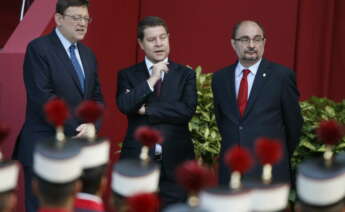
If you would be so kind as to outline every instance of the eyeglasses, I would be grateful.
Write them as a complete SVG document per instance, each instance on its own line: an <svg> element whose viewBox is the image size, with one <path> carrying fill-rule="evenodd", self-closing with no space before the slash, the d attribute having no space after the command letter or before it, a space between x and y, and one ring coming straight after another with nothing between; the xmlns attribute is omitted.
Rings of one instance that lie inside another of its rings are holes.
<svg viewBox="0 0 345 212"><path fill-rule="evenodd" d="M241 37L233 40L240 42L242 44L246 45L250 44L250 43L252 40L254 44L259 44L265 40L265 38L261 36L257 36L252 39L246 36L242 36L244 37Z"/></svg>
<svg viewBox="0 0 345 212"><path fill-rule="evenodd" d="M62 16L66 16L71 18L73 22L81 22L82 20L89 24L90 23L92 22L92 18L90 17L86 17L78 16L70 15L65 14L65 15Z"/></svg>

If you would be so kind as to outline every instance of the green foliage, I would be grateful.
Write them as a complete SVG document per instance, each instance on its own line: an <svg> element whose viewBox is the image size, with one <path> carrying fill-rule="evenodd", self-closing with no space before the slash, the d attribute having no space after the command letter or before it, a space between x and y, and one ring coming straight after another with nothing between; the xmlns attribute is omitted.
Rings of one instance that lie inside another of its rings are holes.
<svg viewBox="0 0 345 212"><path fill-rule="evenodd" d="M220 142L221 138L217 127L214 112L213 100L213 96L211 88L211 83L212 73L202 73L202 69L199 65L195 70L197 79L196 82L197 87L198 103L195 115L189 123L189 128L191 132L192 136L192 140L194 144L195 149L196 157L203 160L203 162L210 165L214 163L219 153L220 149Z"/></svg>
<svg viewBox="0 0 345 212"><path fill-rule="evenodd" d="M302 114L304 119L302 134L300 138L300 142L293 155L292 162L293 168L304 159L309 157L321 155L325 150L325 145L319 142L315 134L315 130L316 130L320 121L333 119L340 123L345 124L345 100L339 103L333 101L325 98L312 97L307 100L300 103L301 107ZM334 148L334 152L345 151L345 137L343 137L342 141Z"/></svg>
<svg viewBox="0 0 345 212"><path fill-rule="evenodd" d="M220 144L221 138L216 123L213 104L213 97L211 87L212 73L202 73L202 69L199 65L195 70L196 74L198 102L196 112L189 124L189 128L191 132L197 158L202 159L204 163L211 165L215 162L220 150ZM343 124L345 124L345 100L339 103L323 98L311 97L309 100L300 102L304 122L300 142L293 155L292 162L293 168L304 159L316 155L321 155L325 150L325 146L318 142L315 134L315 130L318 126L318 123L322 120L334 119ZM345 136L340 143L334 148L334 152L345 151Z"/></svg>

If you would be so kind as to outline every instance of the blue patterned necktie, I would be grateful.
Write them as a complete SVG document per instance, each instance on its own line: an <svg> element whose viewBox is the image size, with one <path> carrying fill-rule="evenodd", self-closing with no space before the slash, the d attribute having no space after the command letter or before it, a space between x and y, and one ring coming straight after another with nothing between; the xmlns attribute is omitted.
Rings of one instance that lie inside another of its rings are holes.
<svg viewBox="0 0 345 212"><path fill-rule="evenodd" d="M75 52L76 47L73 43L69 48L70 54L70 58L76 72L81 86L82 92L84 92L84 84L85 78L80 64L78 60L77 59Z"/></svg>

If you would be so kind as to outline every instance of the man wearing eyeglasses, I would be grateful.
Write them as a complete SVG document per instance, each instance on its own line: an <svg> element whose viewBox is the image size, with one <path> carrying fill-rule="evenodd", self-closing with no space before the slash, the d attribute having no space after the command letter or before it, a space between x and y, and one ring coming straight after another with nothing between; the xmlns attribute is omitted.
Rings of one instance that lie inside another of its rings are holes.
<svg viewBox="0 0 345 212"><path fill-rule="evenodd" d="M212 89L214 96L215 115L220 133L222 137L219 174L219 179L221 184L228 184L230 175L229 169L225 165L222 159L225 151L235 145L240 145L254 151L255 145L255 140L260 137L266 137L274 139L278 139L282 142L283 150L283 157L278 164L273 167L273 176L274 180L290 181L292 176L289 161L295 148L298 143L303 120L300 112L299 99L299 93L296 86L295 75L293 71L281 65L272 62L263 58L263 56L266 39L263 27L257 21L242 21L234 26L232 34L231 45L238 57L238 61L234 64L216 72L213 76ZM251 177L260 178L262 171L258 163L244 176Z"/></svg>
<svg viewBox="0 0 345 212"><path fill-rule="evenodd" d="M31 190L31 184L33 160L32 156L34 147L36 142L54 136L55 130L53 126L47 122L43 113L43 107L46 102L55 98L61 98L66 101L72 112L83 100L93 100L103 104L103 99L98 79L96 58L92 51L80 42L87 33L88 25L91 21L88 11L88 0L58 0L56 4L56 10L55 17L56 28L48 35L40 37L30 42L27 48L24 63L24 80L27 96L27 103L25 123L18 138L13 157L20 160L24 167L25 179L26 211L36 211L37 207L37 201L33 196ZM70 118L65 122L64 129L66 136L82 136L88 133L90 129L90 124L81 122L72 114Z"/></svg>

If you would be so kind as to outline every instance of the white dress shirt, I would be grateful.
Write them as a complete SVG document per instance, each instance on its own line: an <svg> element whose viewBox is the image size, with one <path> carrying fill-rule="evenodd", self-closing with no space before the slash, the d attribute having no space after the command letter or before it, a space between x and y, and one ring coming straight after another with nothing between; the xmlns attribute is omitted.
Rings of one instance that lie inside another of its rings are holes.
<svg viewBox="0 0 345 212"><path fill-rule="evenodd" d="M152 68L154 64L155 63L152 63L146 56L145 58L145 62L148 72L149 70L149 74L151 77L152 73ZM161 72L161 81L163 81L165 72ZM166 60L164 60L162 61L167 63L168 62L168 58L164 59ZM149 86L152 91L154 91L154 88L151 87L149 83L148 84Z"/></svg>
<svg viewBox="0 0 345 212"><path fill-rule="evenodd" d="M147 70L149 71L150 77L152 74L152 66L155 64L153 63L146 57L145 58L145 63L147 67ZM155 147L155 154L158 155L162 154L162 146L160 144L156 144ZM165 72L161 72L161 80L163 81ZM153 90L154 92L154 88L151 87L149 83L148 84L150 88L152 92ZM168 58L167 57L164 61L164 62L168 62Z"/></svg>
<svg viewBox="0 0 345 212"><path fill-rule="evenodd" d="M256 73L257 73L259 66L261 62L261 58L258 62L248 68L244 67L239 61L235 69L235 82L236 96L238 96L239 89L241 80L243 75L243 70L246 69L250 70L250 71L247 77L248 87L248 96L247 96L249 99L251 88L252 88Z"/></svg>
<svg viewBox="0 0 345 212"><path fill-rule="evenodd" d="M60 29L56 28L55 31L57 35L65 50L69 57L71 56L69 50L69 49L72 44L70 41L65 38L59 30ZM81 67L83 75L84 75L85 78L85 75L83 65L81 61L81 58L79 52L77 43L74 43L76 47L75 50L74 50L78 61Z"/></svg>

